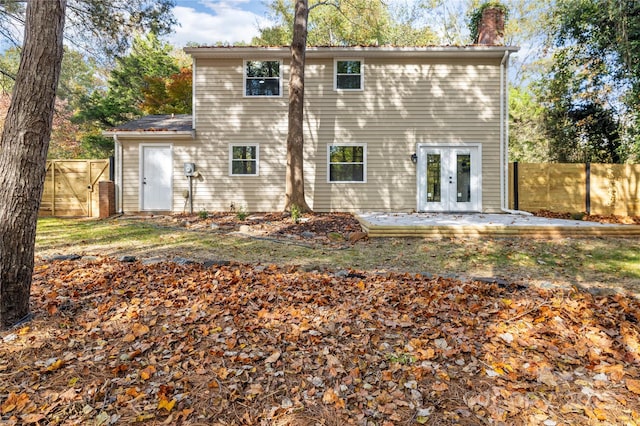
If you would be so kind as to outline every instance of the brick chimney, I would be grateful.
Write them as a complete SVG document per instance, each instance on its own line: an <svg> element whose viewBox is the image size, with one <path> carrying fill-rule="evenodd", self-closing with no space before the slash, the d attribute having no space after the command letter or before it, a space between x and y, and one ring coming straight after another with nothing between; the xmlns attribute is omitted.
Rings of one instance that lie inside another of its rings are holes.
<svg viewBox="0 0 640 426"><path fill-rule="evenodd" d="M484 9L478 28L478 39L477 44L484 45L504 45L504 38L505 16L504 12L501 8L489 7Z"/></svg>

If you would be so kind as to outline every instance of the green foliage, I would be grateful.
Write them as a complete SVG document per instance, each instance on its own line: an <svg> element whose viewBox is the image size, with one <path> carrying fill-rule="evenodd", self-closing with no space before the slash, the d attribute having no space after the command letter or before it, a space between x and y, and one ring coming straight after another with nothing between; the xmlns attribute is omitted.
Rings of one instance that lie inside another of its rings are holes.
<svg viewBox="0 0 640 426"><path fill-rule="evenodd" d="M0 92L5 93L11 93L13 90L15 79L18 69L20 58L20 49L13 47L4 51L0 57Z"/></svg>
<svg viewBox="0 0 640 426"><path fill-rule="evenodd" d="M297 224L300 220L302 213L299 207L295 204L291 205L291 209L290 213L292 221Z"/></svg>
<svg viewBox="0 0 640 426"><path fill-rule="evenodd" d="M71 110L75 111L79 106L83 97L94 91L99 87L105 83L100 76L102 73L95 59L87 56L75 50L65 48L59 81L57 95L59 99L67 101Z"/></svg>
<svg viewBox="0 0 640 426"><path fill-rule="evenodd" d="M240 206L237 211L236 214L237 219L241 221L243 221L247 218L248 214L248 213L245 207L244 206Z"/></svg>
<svg viewBox="0 0 640 426"><path fill-rule="evenodd" d="M114 127L122 123L140 116L144 113L145 90L150 93L154 90L151 84L163 83L173 77L181 82L180 71L177 61L172 55L173 47L166 43L161 42L155 34L149 34L145 37L138 36L134 39L131 51L127 56L116 58L116 68L110 73L106 90L96 90L82 99L80 108L75 118L78 122L89 123L105 128ZM187 99L184 99L184 85L176 85L176 91L175 96L182 95L180 100L172 98L171 103L175 113L190 110L190 103L191 93L189 88ZM164 87L162 93L166 100L169 95Z"/></svg>
<svg viewBox="0 0 640 426"><path fill-rule="evenodd" d="M198 217L203 220L208 218L209 216L208 212L204 209L203 209L198 212Z"/></svg>
<svg viewBox="0 0 640 426"><path fill-rule="evenodd" d="M353 0L334 3L310 2L307 44L311 46L375 45L424 45L433 44L436 40L434 33L427 28L417 24L419 18L416 14L393 15L386 2L379 0ZM257 45L281 46L291 44L293 24L293 3L286 0L275 0L269 4L272 21L277 22L273 26L261 29L260 35L252 40L252 44Z"/></svg>
<svg viewBox="0 0 640 426"><path fill-rule="evenodd" d="M126 99L128 103L137 108L141 105L144 100L143 90L148 86L145 78L163 77L165 78L180 72L175 60L171 55L173 49L171 45L161 42L155 34L151 33L144 38L139 36L134 39L130 53L126 56L116 58L116 67L111 73L108 84L110 89L108 95Z"/></svg>
<svg viewBox="0 0 640 426"><path fill-rule="evenodd" d="M479 7L475 9L470 13L469 18L469 23L470 37L473 43L477 42L479 34L479 27L484 11L488 9L497 9L501 10L504 14L506 22L508 15L508 8L500 2L495 1L491 1L483 4Z"/></svg>
<svg viewBox="0 0 640 426"><path fill-rule="evenodd" d="M78 158L107 158L114 154L114 144L113 139L102 136L100 129L94 129L82 135L80 141L81 151Z"/></svg>
<svg viewBox="0 0 640 426"><path fill-rule="evenodd" d="M406 353L394 353L392 354L388 354L387 357L388 360L393 363L397 363L403 365L410 365L416 362L417 358L414 356L410 354Z"/></svg>
<svg viewBox="0 0 640 426"><path fill-rule="evenodd" d="M540 82L540 94L545 107L545 128L550 141L550 151L557 161L582 161L625 162L632 153L639 151L636 135L640 121L640 52L637 48L640 44L640 3L609 0L558 0L553 16L552 37L556 48L546 79Z"/></svg>
<svg viewBox="0 0 640 426"><path fill-rule="evenodd" d="M548 160L548 149L547 142L544 136L543 107L538 103L531 89L527 86L520 88L510 88L509 99L510 127L509 136L509 161L530 162L528 163L545 162Z"/></svg>

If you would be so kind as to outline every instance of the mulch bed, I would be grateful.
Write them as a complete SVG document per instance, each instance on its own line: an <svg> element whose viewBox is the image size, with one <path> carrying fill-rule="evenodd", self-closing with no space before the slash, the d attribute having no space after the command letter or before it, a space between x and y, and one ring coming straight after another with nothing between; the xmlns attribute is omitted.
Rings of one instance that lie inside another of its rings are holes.
<svg viewBox="0 0 640 426"><path fill-rule="evenodd" d="M348 240L351 236L363 232L359 223L351 213L310 213L302 215L296 224L289 213L272 212L268 213L253 213L241 219L237 213L225 212L215 212L201 215L197 214L179 214L168 217L162 216L156 218L163 222L169 220L174 224L193 229L215 229L228 232L247 230L252 234L277 238L288 237L296 237L302 239L313 239Z"/></svg>
<svg viewBox="0 0 640 426"><path fill-rule="evenodd" d="M631 224L640 225L640 216L628 216L606 215L589 215L582 213L556 212L545 210L541 210L534 213L535 216L541 217L558 219L577 220L611 224Z"/></svg>

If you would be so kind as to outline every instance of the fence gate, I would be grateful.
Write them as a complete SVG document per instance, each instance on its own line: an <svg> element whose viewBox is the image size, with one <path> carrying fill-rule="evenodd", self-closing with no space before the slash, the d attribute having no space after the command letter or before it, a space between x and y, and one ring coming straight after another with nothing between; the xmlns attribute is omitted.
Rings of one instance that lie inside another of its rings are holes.
<svg viewBox="0 0 640 426"><path fill-rule="evenodd" d="M99 160L49 160L46 164L47 171L43 195L39 212L40 216L58 216L95 217L99 216L99 205L98 182L109 180L109 160L104 158Z"/></svg>

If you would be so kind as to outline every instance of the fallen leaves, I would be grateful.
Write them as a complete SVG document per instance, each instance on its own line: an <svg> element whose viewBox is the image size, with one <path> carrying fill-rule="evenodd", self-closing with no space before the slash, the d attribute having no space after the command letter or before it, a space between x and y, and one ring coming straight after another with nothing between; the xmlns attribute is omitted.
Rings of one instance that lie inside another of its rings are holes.
<svg viewBox="0 0 640 426"><path fill-rule="evenodd" d="M626 424L640 423L639 303L623 295L597 297L576 291L546 290L439 278L429 279L416 275L354 272L345 275L303 272L296 268L236 265L208 268L198 265L119 263L106 259L89 262L56 262L38 266L34 277L33 310L37 317L28 327L0 335L0 422L9 424L80 423L105 425L118 423L299 424L310 418L332 424L469 424L488 423L560 425L602 422Z"/></svg>

